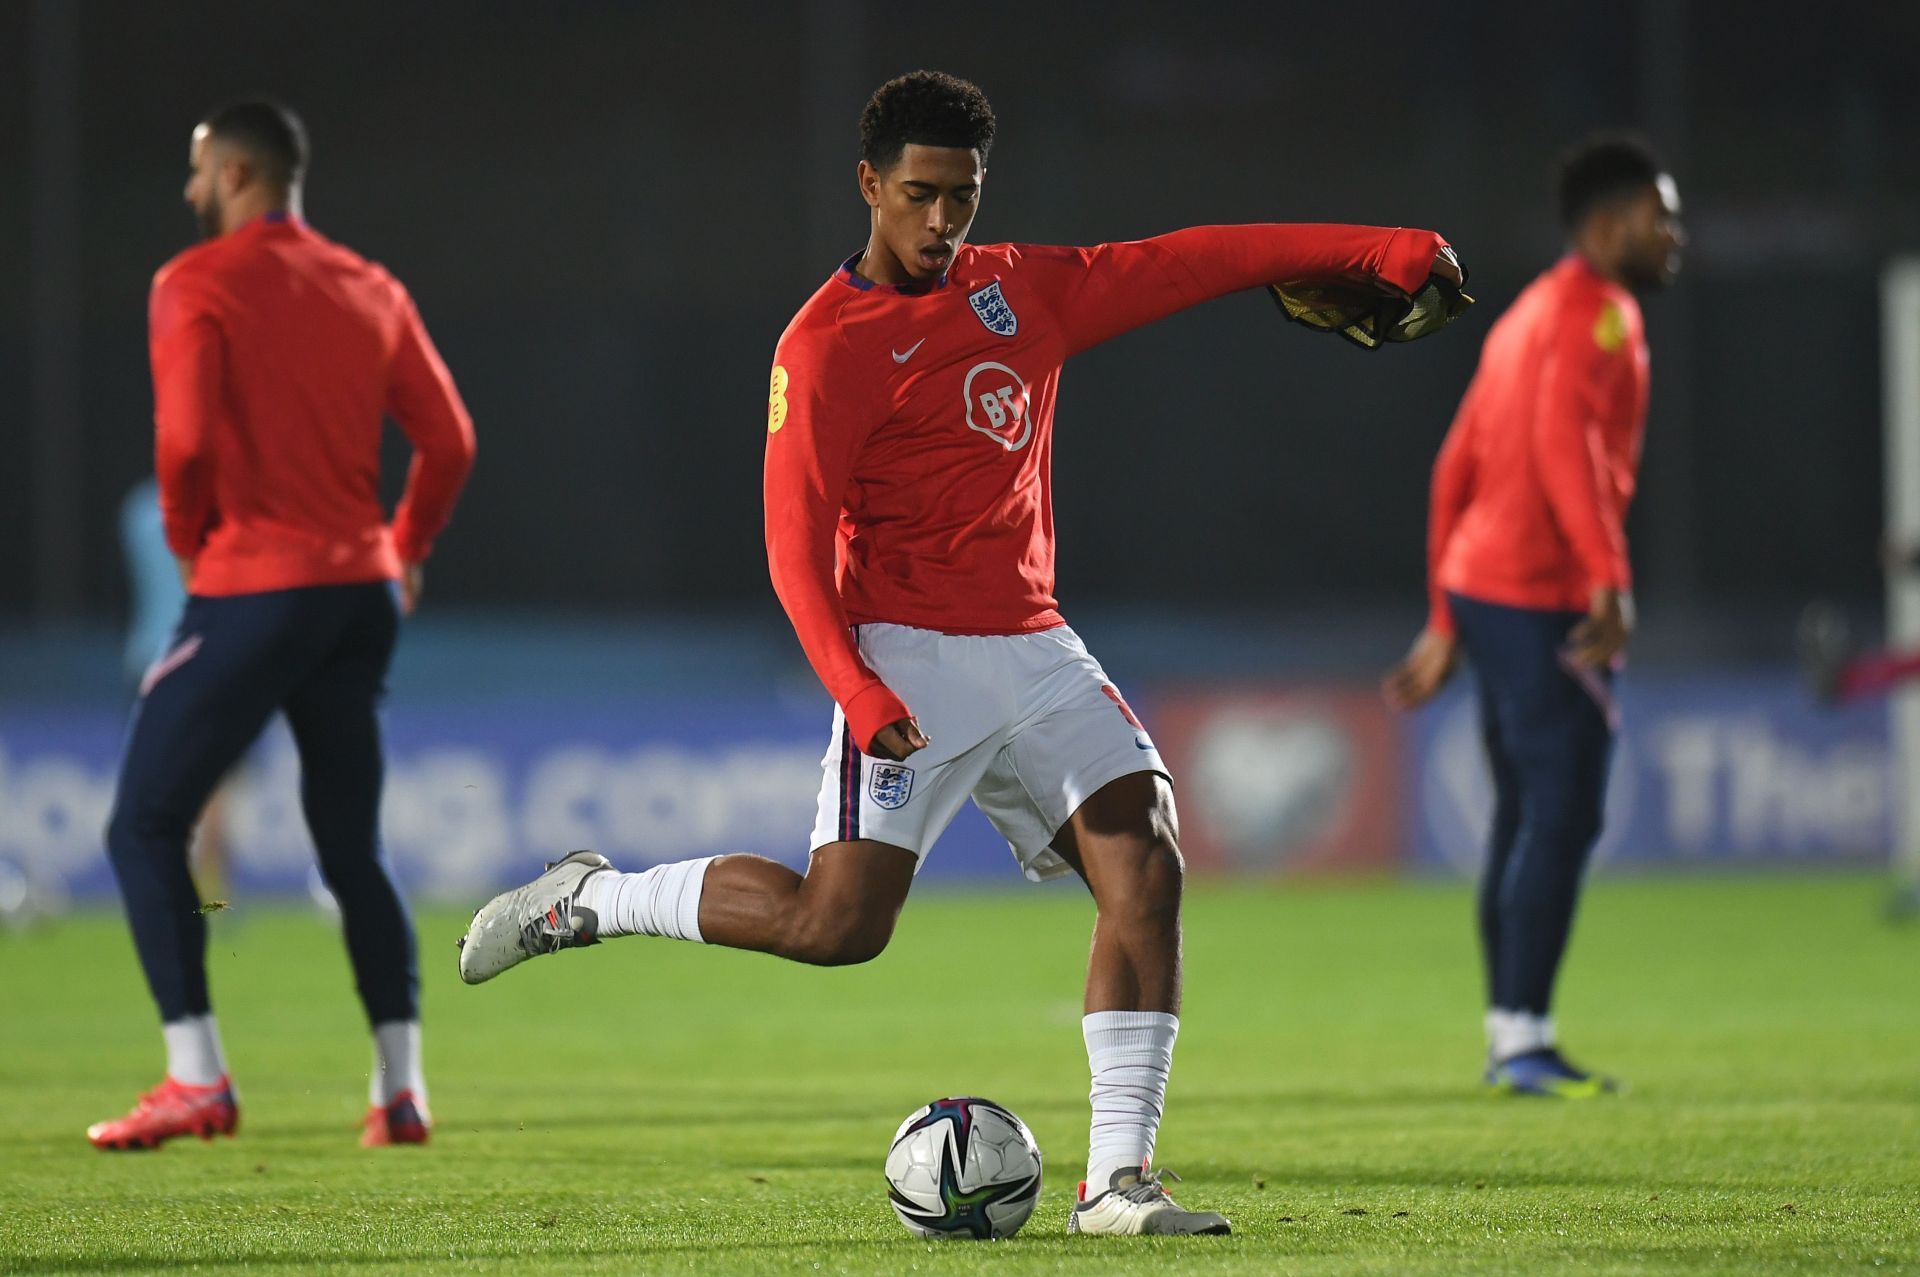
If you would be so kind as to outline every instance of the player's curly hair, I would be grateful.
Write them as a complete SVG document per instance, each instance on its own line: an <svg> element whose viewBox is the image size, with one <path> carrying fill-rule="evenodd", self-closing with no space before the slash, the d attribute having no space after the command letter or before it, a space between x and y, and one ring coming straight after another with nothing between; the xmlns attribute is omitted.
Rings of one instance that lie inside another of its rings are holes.
<svg viewBox="0 0 1920 1277"><path fill-rule="evenodd" d="M862 157L876 169L885 170L896 164L907 144L974 149L984 162L995 134L995 116L985 94L973 83L941 72L918 70L887 81L873 93L862 113L860 122Z"/></svg>
<svg viewBox="0 0 1920 1277"><path fill-rule="evenodd" d="M1645 138L1632 133L1600 133L1589 136L1563 156L1556 175L1555 187L1559 214L1563 225L1571 231L1581 225L1590 214L1617 200L1653 184L1666 169Z"/></svg>

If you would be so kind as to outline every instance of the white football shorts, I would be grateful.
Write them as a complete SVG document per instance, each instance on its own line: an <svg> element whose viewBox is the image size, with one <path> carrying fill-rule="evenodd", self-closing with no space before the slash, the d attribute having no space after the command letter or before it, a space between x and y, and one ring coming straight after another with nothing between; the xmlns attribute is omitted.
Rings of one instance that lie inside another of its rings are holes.
<svg viewBox="0 0 1920 1277"><path fill-rule="evenodd" d="M1024 874L1036 883L1069 871L1049 843L1081 803L1110 781L1139 771L1171 776L1145 729L1074 631L1066 625L1023 635L960 636L893 624L863 624L853 631L863 659L915 714L931 743L899 764L868 756L851 738L843 713L835 709L832 739L826 753L811 848L853 839L872 839L911 850L922 860L969 795L1007 841Z"/></svg>

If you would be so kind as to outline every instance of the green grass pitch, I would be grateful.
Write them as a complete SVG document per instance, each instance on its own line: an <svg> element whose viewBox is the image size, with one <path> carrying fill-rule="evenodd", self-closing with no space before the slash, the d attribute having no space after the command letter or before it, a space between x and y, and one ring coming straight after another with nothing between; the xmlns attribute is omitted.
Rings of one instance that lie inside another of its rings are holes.
<svg viewBox="0 0 1920 1277"><path fill-rule="evenodd" d="M1881 925L1877 880L1783 876L1601 881L1589 892L1559 1010L1571 1051L1628 1079L1625 1096L1587 1104L1495 1099L1480 1093L1477 981L1465 889L1434 884L1200 885L1188 904L1188 999L1158 1157L1186 1177L1180 1196L1233 1218L1232 1238L1072 1239L1063 1223L1084 1152L1087 1080L1077 1018L1090 906L1075 887L925 895L910 903L892 950L869 967L817 972L763 958L637 938L543 960L474 990L457 983L454 945L464 914L421 918L435 1139L428 1149L358 1149L368 1051L337 938L318 914L238 908L214 919L214 985L244 1110L240 1138L106 1156L83 1142L88 1122L118 1112L160 1073L158 1037L119 917L94 913L0 942L0 1273L1054 1273L1435 1274L1920 1272L1920 932ZM920 1242L895 1223L882 1195L881 1158L896 1123L918 1103L956 1091L989 1095L1027 1118L1049 1160L1046 1192L1034 1220L1008 1243Z"/></svg>

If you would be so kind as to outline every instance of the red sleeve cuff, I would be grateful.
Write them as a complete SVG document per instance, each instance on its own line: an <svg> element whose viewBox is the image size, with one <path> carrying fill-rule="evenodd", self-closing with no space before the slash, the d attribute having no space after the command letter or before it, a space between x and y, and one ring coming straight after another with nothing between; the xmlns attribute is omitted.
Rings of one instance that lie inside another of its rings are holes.
<svg viewBox="0 0 1920 1277"><path fill-rule="evenodd" d="M1630 593L1632 588L1632 575L1628 565L1610 554L1606 558L1587 564L1589 588L1610 588L1621 593Z"/></svg>
<svg viewBox="0 0 1920 1277"><path fill-rule="evenodd" d="M204 530L196 525L169 519L164 522L164 535L170 550L177 558L193 558L199 553L204 539Z"/></svg>
<svg viewBox="0 0 1920 1277"><path fill-rule="evenodd" d="M862 751L870 753L873 740L880 730L909 716L910 710L885 684L875 681L856 693L841 706L855 740Z"/></svg>
<svg viewBox="0 0 1920 1277"><path fill-rule="evenodd" d="M416 564L425 562L431 553L432 541L420 541L409 531L396 528L392 534L396 553L403 563Z"/></svg>
<svg viewBox="0 0 1920 1277"><path fill-rule="evenodd" d="M1383 254L1378 276L1409 295L1419 292L1432 273L1433 264L1441 249L1448 246L1446 240L1436 233L1421 229L1401 227L1395 231Z"/></svg>

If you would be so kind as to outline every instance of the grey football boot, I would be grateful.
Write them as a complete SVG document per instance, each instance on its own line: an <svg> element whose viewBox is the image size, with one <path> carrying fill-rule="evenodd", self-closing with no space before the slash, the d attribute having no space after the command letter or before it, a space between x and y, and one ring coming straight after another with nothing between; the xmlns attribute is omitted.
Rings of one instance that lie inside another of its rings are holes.
<svg viewBox="0 0 1920 1277"><path fill-rule="evenodd" d="M1088 1199L1088 1184L1080 1183L1080 1200L1070 1212L1067 1231L1074 1234L1155 1235L1229 1234L1230 1223L1218 1213L1188 1211L1175 1202L1164 1187L1163 1179L1180 1180L1171 1170L1139 1168L1116 1171L1108 1189Z"/></svg>
<svg viewBox="0 0 1920 1277"><path fill-rule="evenodd" d="M591 874L613 871L609 861L598 853L582 850L547 865L544 873L530 883L495 897L477 912L460 944L460 976L468 984L479 984L534 956L597 943L598 915L577 903L581 885Z"/></svg>

